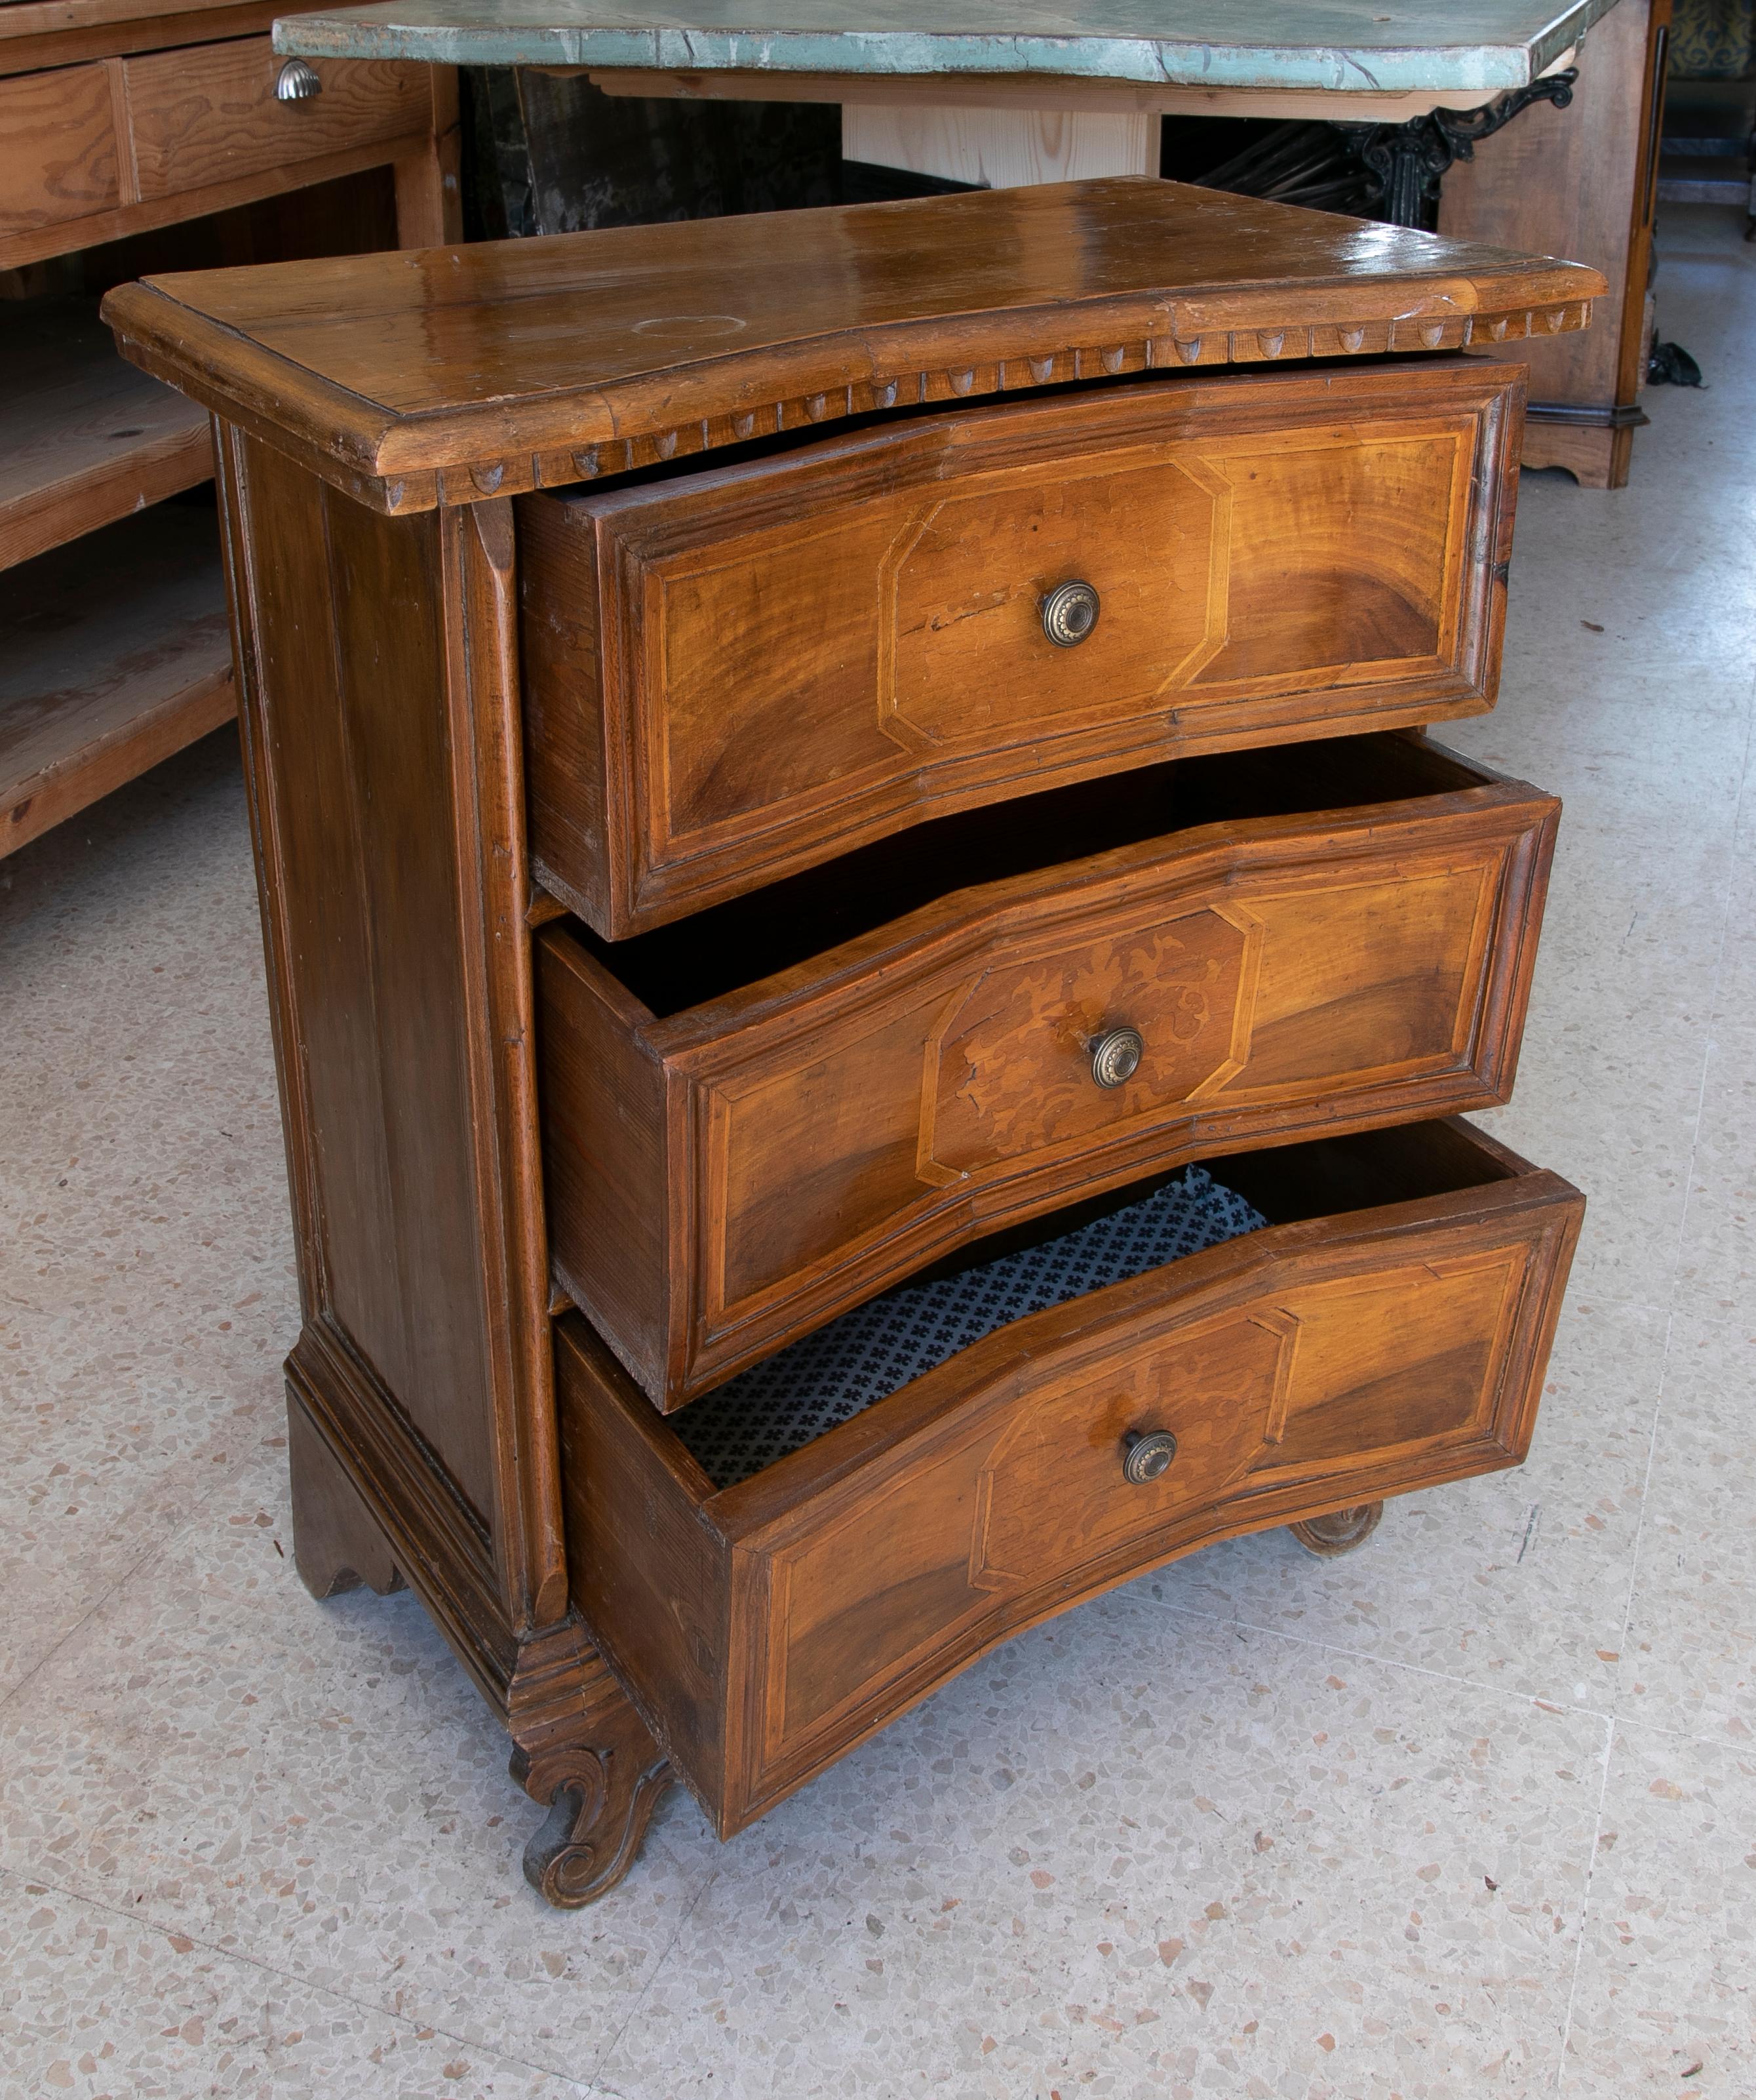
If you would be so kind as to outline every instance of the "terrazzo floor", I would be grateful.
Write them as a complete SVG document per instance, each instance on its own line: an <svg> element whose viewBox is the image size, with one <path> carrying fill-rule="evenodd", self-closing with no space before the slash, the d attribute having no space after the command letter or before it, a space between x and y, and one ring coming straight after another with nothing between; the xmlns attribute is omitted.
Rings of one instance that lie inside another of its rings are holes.
<svg viewBox="0 0 1756 2100"><path fill-rule="evenodd" d="M1587 1189L1592 1203L1532 1459L1521 1471L1395 1502L1367 1550L1324 1564L1276 1533L1212 1549L1015 1641L726 1847L673 1794L627 1884L583 1913L544 1909L518 1874L535 1811L507 1779L503 1740L410 1596L311 1602L292 1572L278 1361L294 1335L296 1298L252 877L235 750L215 739L0 867L0 2095L403 2100L433 2096L1041 2100L1451 2100L1451 2096L1756 2097L1756 256L1727 213L1671 214L1660 283L1662 328L1697 352L1713 390L1652 395L1631 489L1612 497L1547 474L1525 487L1501 708L1446 739L1564 793L1567 802L1517 1100L1491 1127Z"/></svg>

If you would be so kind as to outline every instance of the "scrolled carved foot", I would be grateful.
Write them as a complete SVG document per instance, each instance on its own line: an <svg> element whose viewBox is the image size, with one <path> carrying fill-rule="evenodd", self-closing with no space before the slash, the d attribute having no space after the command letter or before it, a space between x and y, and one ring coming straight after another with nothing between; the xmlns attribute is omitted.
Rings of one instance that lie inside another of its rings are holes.
<svg viewBox="0 0 1756 2100"><path fill-rule="evenodd" d="M1305 1549L1320 1557L1334 1557L1349 1552L1365 1542L1378 1528L1384 1506L1381 1500L1348 1508L1287 1526L1292 1535Z"/></svg>
<svg viewBox="0 0 1756 2100"><path fill-rule="evenodd" d="M526 1846L522 1865L526 1879L548 1903L560 1908L582 1908L619 1883L632 1865L658 1803L673 1780L671 1767L631 1707L608 1727L597 1728L593 1746L557 1745L531 1753L515 1749L511 1766L513 1776L534 1799L549 1807L549 1816Z"/></svg>

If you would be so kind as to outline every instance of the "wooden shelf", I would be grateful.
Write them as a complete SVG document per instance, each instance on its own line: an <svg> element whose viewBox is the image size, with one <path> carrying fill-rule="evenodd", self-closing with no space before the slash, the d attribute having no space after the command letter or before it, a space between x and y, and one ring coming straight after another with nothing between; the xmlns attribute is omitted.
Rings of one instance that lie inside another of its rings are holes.
<svg viewBox="0 0 1756 2100"><path fill-rule="evenodd" d="M205 505L173 504L126 518L0 575L0 857L12 851L231 717L235 704L216 518Z"/></svg>
<svg viewBox="0 0 1756 2100"><path fill-rule="evenodd" d="M94 302L54 300L8 307L0 332L0 569L18 563L207 479L213 472L208 417L199 406L122 360Z"/></svg>

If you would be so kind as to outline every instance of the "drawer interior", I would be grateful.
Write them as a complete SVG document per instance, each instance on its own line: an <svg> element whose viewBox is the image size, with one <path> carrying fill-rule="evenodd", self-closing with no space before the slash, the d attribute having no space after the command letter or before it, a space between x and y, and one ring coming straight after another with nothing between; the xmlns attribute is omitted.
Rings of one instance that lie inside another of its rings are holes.
<svg viewBox="0 0 1756 2100"><path fill-rule="evenodd" d="M753 984L970 885L1003 880L1208 825L1375 806L1480 788L1499 777L1415 734L1384 732L1240 751L1153 765L930 821L768 887L643 934L612 944L577 921L570 930L654 1017L666 1017Z"/></svg>
<svg viewBox="0 0 1756 2100"><path fill-rule="evenodd" d="M715 1493L733 1488L816 1440L1002 1326L1270 1225L1283 1225L1487 1186L1516 1176L1522 1163L1467 1124L1437 1121L1228 1156L1152 1178L987 1238L758 1364L671 1418L669 1426Z"/></svg>

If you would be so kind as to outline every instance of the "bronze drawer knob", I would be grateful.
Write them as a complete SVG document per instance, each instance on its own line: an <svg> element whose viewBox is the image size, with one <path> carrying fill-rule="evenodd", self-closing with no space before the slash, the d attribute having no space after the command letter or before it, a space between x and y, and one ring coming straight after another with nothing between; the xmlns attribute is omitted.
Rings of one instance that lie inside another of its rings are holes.
<svg viewBox="0 0 1756 2100"><path fill-rule="evenodd" d="M314 98L322 93L323 82L315 68L301 59L289 59L280 68L275 83L275 95L278 101L288 102Z"/></svg>
<svg viewBox="0 0 1756 2100"><path fill-rule="evenodd" d="M1170 1432L1130 1431L1124 1437L1123 1473L1130 1485L1147 1485L1164 1476L1177 1454L1177 1440Z"/></svg>
<svg viewBox="0 0 1756 2100"><path fill-rule="evenodd" d="M1070 580L1056 586L1042 601L1041 620L1045 637L1058 646L1072 647L1085 641L1094 629L1100 611L1099 595L1093 586L1083 580Z"/></svg>
<svg viewBox="0 0 1756 2100"><path fill-rule="evenodd" d="M1108 1030L1090 1045L1090 1065L1093 1079L1101 1088L1113 1088L1124 1084L1138 1070L1145 1047L1141 1034L1133 1027L1123 1026Z"/></svg>

